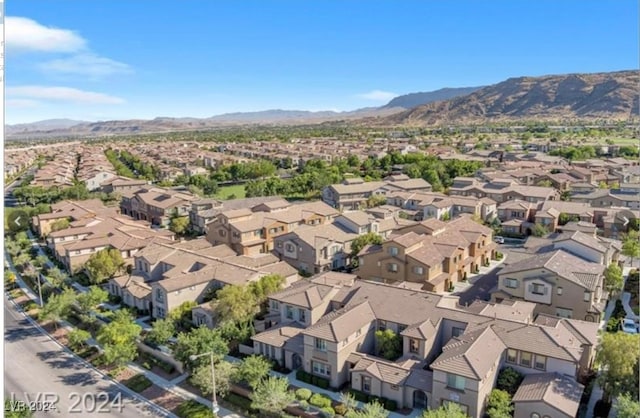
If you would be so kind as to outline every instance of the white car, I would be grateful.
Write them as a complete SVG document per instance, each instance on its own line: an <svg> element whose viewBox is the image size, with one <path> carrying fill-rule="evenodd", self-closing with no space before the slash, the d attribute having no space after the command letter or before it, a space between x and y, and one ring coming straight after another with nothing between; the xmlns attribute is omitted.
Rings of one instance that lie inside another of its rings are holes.
<svg viewBox="0 0 640 418"><path fill-rule="evenodd" d="M494 239L495 242L499 244L504 244L504 238L501 236L495 236Z"/></svg>
<svg viewBox="0 0 640 418"><path fill-rule="evenodd" d="M625 318L622 322L621 324L621 328L623 332L631 334L636 334L638 333L638 329L636 325L634 320L629 318Z"/></svg>

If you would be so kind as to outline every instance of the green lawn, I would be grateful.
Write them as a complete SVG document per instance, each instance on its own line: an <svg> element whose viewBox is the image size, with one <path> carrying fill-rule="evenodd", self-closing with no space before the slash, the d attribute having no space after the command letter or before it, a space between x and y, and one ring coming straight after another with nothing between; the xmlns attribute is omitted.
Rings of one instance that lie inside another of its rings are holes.
<svg viewBox="0 0 640 418"><path fill-rule="evenodd" d="M243 198L246 196L244 183L243 184L235 185L220 187L215 197L223 200L227 200L231 197L236 198Z"/></svg>

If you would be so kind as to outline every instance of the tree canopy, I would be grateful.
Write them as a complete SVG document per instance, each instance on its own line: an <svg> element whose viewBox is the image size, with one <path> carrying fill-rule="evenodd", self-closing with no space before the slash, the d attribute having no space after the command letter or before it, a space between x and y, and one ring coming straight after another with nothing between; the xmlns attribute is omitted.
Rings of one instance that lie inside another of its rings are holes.
<svg viewBox="0 0 640 418"><path fill-rule="evenodd" d="M119 250L112 248L106 248L91 255L85 264L85 267L92 282L96 284L100 284L120 273L124 271L125 262Z"/></svg>
<svg viewBox="0 0 640 418"><path fill-rule="evenodd" d="M214 365L214 369L216 390L216 395L222 397L226 396L229 393L234 376L235 376L237 367L232 363L225 361L221 361ZM199 365L193 372L190 379L191 383L200 389L204 395L211 395L213 391L213 385L210 361Z"/></svg>
<svg viewBox="0 0 640 418"><path fill-rule="evenodd" d="M134 322L134 318L128 310L124 309L116 311L112 321L99 329L97 336L97 340L102 346L104 350L103 357L106 363L111 365L122 366L135 359L137 355L137 348L136 341L142 330L141 326Z"/></svg>
<svg viewBox="0 0 640 418"><path fill-rule="evenodd" d="M468 415L463 411L459 405L453 402L449 402L444 405L436 409L426 410L422 414L421 418L468 418Z"/></svg>
<svg viewBox="0 0 640 418"><path fill-rule="evenodd" d="M295 394L288 390L289 383L287 379L272 376L261 381L254 390L251 396L252 402L252 408L256 409L261 411L269 416L279 417L283 409L293 402L295 398Z"/></svg>
<svg viewBox="0 0 640 418"><path fill-rule="evenodd" d="M499 389L495 389L490 392L487 403L487 408L486 412L489 418L511 418L512 416L513 408L511 395L507 392Z"/></svg>
<svg viewBox="0 0 640 418"><path fill-rule="evenodd" d="M637 378L637 364L640 357L640 335L619 332L617 333L604 333L600 344L597 349L596 360L601 367L601 372L599 377L601 385L605 391L604 398L621 394L626 392L635 393L637 389L636 376Z"/></svg>
<svg viewBox="0 0 640 418"><path fill-rule="evenodd" d="M246 357L240 364L237 370L237 376L238 380L246 382L254 390L262 380L268 376L271 369L271 364L266 358L256 355L251 355L253 356Z"/></svg>
<svg viewBox="0 0 640 418"><path fill-rule="evenodd" d="M180 333L177 338L177 343L174 351L176 359L193 369L197 368L200 364L208 364L209 358L204 356L194 360L189 359L193 355L198 355L209 352L214 352L214 362L220 362L228 352L228 348L227 344L222 338L219 331L210 329L204 325L191 330L187 333Z"/></svg>
<svg viewBox="0 0 640 418"><path fill-rule="evenodd" d="M611 293L615 293L621 291L624 285L624 281L623 274L621 269L617 263L612 263L605 269L604 274L604 282L606 290Z"/></svg>

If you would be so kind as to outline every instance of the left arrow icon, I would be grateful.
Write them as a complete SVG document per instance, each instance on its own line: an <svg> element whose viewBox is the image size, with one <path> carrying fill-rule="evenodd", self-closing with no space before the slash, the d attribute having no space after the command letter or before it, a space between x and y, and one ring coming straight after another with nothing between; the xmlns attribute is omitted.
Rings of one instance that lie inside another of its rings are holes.
<svg viewBox="0 0 640 418"><path fill-rule="evenodd" d="M19 220L20 222L21 216L18 216L14 221L17 226L21 226Z"/></svg>

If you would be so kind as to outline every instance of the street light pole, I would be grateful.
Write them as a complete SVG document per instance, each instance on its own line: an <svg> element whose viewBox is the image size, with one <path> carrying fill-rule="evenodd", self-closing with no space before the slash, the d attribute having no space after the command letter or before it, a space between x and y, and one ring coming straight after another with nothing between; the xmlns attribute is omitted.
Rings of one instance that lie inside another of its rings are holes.
<svg viewBox="0 0 640 418"><path fill-rule="evenodd" d="M39 271L37 272L38 282L39 301L39 302L41 309L43 306L43 302L42 293L40 272Z"/></svg>
<svg viewBox="0 0 640 418"><path fill-rule="evenodd" d="M216 391L215 375L214 362L214 351L204 353L197 355L192 355L188 358L192 361L204 356L208 355L210 356L210 360L212 380L212 412L215 417L218 411L219 411L219 407L217 402Z"/></svg>

